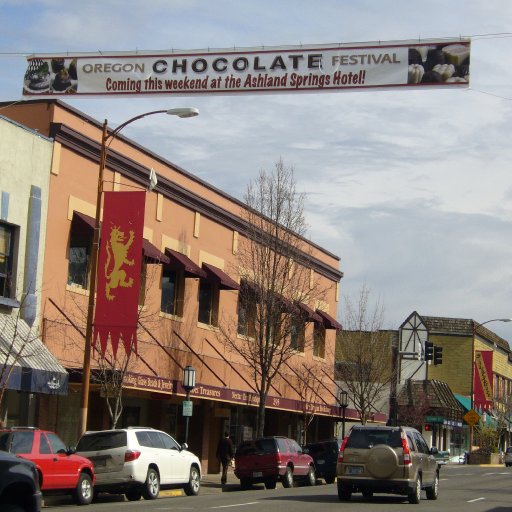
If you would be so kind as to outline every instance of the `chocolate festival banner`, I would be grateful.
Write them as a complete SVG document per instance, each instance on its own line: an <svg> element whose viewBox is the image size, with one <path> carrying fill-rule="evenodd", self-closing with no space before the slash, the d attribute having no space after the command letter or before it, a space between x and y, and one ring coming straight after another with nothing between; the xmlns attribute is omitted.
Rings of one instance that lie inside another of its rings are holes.
<svg viewBox="0 0 512 512"><path fill-rule="evenodd" d="M138 306L142 253L142 245L144 222L145 192L104 192L104 208L97 273L96 305L94 323L94 345L99 338L101 353L104 357L109 337L111 341L114 357L116 356L118 345L121 338L128 356L132 350L137 353L137 332Z"/></svg>
<svg viewBox="0 0 512 512"><path fill-rule="evenodd" d="M450 39L299 46L207 50L193 51L115 53L30 55L27 59L28 66L24 78L23 95L32 97L128 95L168 95L321 92L345 91L384 88L456 88L469 87L470 39Z"/></svg>

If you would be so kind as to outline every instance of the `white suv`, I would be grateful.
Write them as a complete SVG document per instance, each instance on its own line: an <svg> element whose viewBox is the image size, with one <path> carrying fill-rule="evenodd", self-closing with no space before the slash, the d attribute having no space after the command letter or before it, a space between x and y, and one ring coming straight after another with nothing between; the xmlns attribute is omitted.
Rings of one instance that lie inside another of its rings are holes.
<svg viewBox="0 0 512 512"><path fill-rule="evenodd" d="M176 487L183 488L187 495L197 495L200 489L201 467L198 457L187 450L187 444L181 446L170 436L164 432L146 427L131 427L122 429L86 432L79 440L76 449L77 453L93 461L96 477L95 492L124 493L127 499L131 501L139 500L142 496L150 501L158 497L161 486L168 488Z"/></svg>

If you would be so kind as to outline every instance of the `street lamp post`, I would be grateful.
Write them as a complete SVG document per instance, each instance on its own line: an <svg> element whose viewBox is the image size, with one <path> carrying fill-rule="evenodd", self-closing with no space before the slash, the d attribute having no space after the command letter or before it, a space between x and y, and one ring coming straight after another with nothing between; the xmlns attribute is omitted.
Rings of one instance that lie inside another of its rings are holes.
<svg viewBox="0 0 512 512"><path fill-rule="evenodd" d="M475 353L475 340L477 327L479 327L492 322L511 322L512 318L499 318L495 319L491 319L480 323L473 321L472 357L471 382L470 388L471 390L470 402L472 411L474 408L474 369L475 361L474 363ZM473 443L474 432L474 428L473 424L470 424L469 449L469 455L471 455Z"/></svg>
<svg viewBox="0 0 512 512"><path fill-rule="evenodd" d="M345 437L345 427L346 413L346 409L348 405L348 392L345 390L339 390L338 393L337 399L339 407L342 409L342 439L346 438Z"/></svg>
<svg viewBox="0 0 512 512"><path fill-rule="evenodd" d="M184 444L188 443L189 420L192 415L192 403L190 400L190 392L195 388L196 372L192 366L188 365L183 370L182 386L186 392L186 401L183 402L183 414L186 418L185 429L185 435Z"/></svg>
<svg viewBox="0 0 512 512"><path fill-rule="evenodd" d="M129 124L144 117L151 115L164 113L169 115L173 115L183 118L193 117L199 114L198 108L176 108L165 110L158 110L145 113L134 117L123 123L109 133L108 128L108 121L105 119L102 130L96 205L95 224L91 256L91 265L89 285L89 292L83 365L82 382L81 407L79 434L83 434L87 427L89 394L90 384L91 356L93 333L93 326L95 299L95 294L97 275L97 266L99 247L99 238L101 207L101 200L103 188L103 180L106 163L108 148L113 140L122 129Z"/></svg>

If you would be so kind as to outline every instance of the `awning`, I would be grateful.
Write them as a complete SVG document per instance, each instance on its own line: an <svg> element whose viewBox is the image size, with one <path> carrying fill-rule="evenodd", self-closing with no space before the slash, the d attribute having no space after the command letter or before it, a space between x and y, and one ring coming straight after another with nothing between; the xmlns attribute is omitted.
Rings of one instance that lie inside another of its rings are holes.
<svg viewBox="0 0 512 512"><path fill-rule="evenodd" d="M66 395L68 391L69 374L31 329L25 321L18 317L4 314L0 314L0 371L4 366L7 371L3 372L3 380L6 380L10 369L12 369L7 384L7 389L36 393Z"/></svg>
<svg viewBox="0 0 512 512"><path fill-rule="evenodd" d="M239 290L240 288L239 284L230 277L223 271L217 267L207 263L203 263L203 268L207 275L208 279L218 284L220 289L227 290Z"/></svg>
<svg viewBox="0 0 512 512"><path fill-rule="evenodd" d="M325 312L321 310L317 309L316 312L321 318L323 322L326 329L335 329L339 331L343 330L342 329L342 325L338 322L335 319Z"/></svg>
<svg viewBox="0 0 512 512"><path fill-rule="evenodd" d="M471 406L471 401L470 397L468 397L455 393L454 394L455 399L461 404L465 412L469 411L472 407Z"/></svg>
<svg viewBox="0 0 512 512"><path fill-rule="evenodd" d="M302 310L306 315L306 319L309 321L323 322L323 318L311 308L305 304L303 303L298 302L297 304L301 311Z"/></svg>
<svg viewBox="0 0 512 512"><path fill-rule="evenodd" d="M82 213L74 211L72 221L73 230L81 234L90 234L92 237L95 227L95 220L94 218Z"/></svg>
<svg viewBox="0 0 512 512"><path fill-rule="evenodd" d="M169 257L164 254L155 246L145 239L143 239L142 246L143 256L151 263L164 263L168 264L170 260Z"/></svg>
<svg viewBox="0 0 512 512"><path fill-rule="evenodd" d="M167 248L165 250L166 255L169 257L169 266L172 268L177 268L183 270L185 274L185 277L196 277L205 278L207 275L205 271L203 270L189 258L185 255L174 250Z"/></svg>

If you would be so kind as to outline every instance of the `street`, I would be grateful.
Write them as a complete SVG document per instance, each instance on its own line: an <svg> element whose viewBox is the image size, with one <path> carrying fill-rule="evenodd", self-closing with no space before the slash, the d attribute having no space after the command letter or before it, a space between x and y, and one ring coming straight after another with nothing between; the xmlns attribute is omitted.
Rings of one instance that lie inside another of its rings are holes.
<svg viewBox="0 0 512 512"><path fill-rule="evenodd" d="M248 491L241 491L235 480L228 484L223 493L220 486L204 486L198 497L161 497L154 501L127 502L120 496L101 495L99 501L86 507L87 512L114 512L122 510L126 512L173 510L172 511L218 510L227 509L231 511L242 510L246 512L265 510L265 512L279 512L292 510L296 512L309 512L314 507L323 512L339 510L363 512L394 512L398 509L411 509L417 512L430 511L455 512L512 512L512 469L503 467L456 465L446 465L441 468L440 479L440 492L438 501L430 501L425 498L425 493L419 505L410 505L407 499L399 496L379 494L370 499L365 499L359 494L353 495L350 502L339 502L336 484L284 489L279 483L275 490L265 490L261 484ZM43 512L54 512L76 506L68 499L63 497L48 501Z"/></svg>

